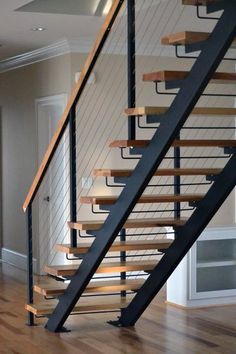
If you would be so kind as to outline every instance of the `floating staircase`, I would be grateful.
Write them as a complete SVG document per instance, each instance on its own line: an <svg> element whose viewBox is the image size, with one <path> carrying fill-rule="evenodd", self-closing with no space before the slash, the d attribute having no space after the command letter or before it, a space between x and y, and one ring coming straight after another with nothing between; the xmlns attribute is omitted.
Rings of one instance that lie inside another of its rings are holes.
<svg viewBox="0 0 236 354"><path fill-rule="evenodd" d="M163 45L184 45L203 43L202 50L191 71L160 71L143 74L143 82L172 82L176 88L180 88L170 107L137 107L133 105L125 110L124 115L133 125L137 117L145 119L152 118L159 124L153 137L148 140L139 140L129 132L127 140L116 140L109 143L110 148L127 149L131 156L138 155L136 169L94 169L93 177L114 178L114 184L121 183L122 190L119 195L88 195L80 197L80 203L105 209L107 213L106 218L95 220L78 220L75 212L67 224L73 237L70 244L58 244L55 249L68 257L72 264L63 265L47 265L44 270L49 276L32 285L32 258L29 258L29 303L25 306L30 315L30 324L34 323L32 315L49 317L46 327L49 331L56 332L61 330L66 320L71 313L77 314L121 310L121 316L111 324L118 326L130 326L134 325L205 228L234 187L236 180L236 140L212 139L181 139L180 132L188 117L196 115L211 117L236 116L236 108L210 107L195 107L202 94L209 83L226 84L236 84L236 73L216 72L217 67L224 58L228 49L235 46L236 28L235 14L236 10L236 3L228 1L214 0L182 0L183 5L207 6L208 13L224 9L223 14L212 33L186 31L165 36L162 40ZM65 127L75 109L76 100L83 88L115 19L124 1L115 1L96 44L83 73L81 80L73 94L69 104L29 193L23 208L28 209L29 231L29 251L32 246L32 202ZM223 155L229 155L227 162L222 168L207 167L181 168L181 148L219 148ZM183 177L203 177L211 183L205 193L181 193L181 179ZM135 217L134 209L137 204L147 204L155 206L155 216L160 204L171 205L172 211L171 216L149 217ZM151 178L167 177L172 179L173 188L171 193L165 194L156 193L146 194L145 189L149 186ZM173 168L159 168L170 148L174 150L175 156ZM185 217L181 217L182 203L189 203L193 210ZM45 301L33 302L32 289L40 295L45 297ZM133 252L141 252L140 258L135 259ZM90 239L85 243L81 238L82 234ZM140 234L130 233L144 230L145 237ZM155 251L149 254L150 259L145 258L146 252ZM107 278L97 279L102 275L106 274ZM170 237L167 230L171 233L174 238ZM95 295L88 298L86 294ZM109 258L116 257L115 261ZM73 187L71 196L73 200Z"/></svg>

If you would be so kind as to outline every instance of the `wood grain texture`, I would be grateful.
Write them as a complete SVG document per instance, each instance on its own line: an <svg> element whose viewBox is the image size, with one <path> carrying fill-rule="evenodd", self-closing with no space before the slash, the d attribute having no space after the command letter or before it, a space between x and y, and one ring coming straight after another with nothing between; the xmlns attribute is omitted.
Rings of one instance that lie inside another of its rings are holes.
<svg viewBox="0 0 236 354"><path fill-rule="evenodd" d="M154 176L179 176L184 175L182 176L202 175L215 175L219 174L222 170L223 169L211 168L181 168L179 169L159 169L155 172ZM119 169L97 169L93 171L93 176L98 177L129 177L132 175L133 171L134 170L128 169L121 170Z"/></svg>
<svg viewBox="0 0 236 354"><path fill-rule="evenodd" d="M168 36L163 37L161 41L162 45L185 45L206 41L210 37L210 33L206 32L182 31L184 32L179 32L167 35ZM235 47L236 43L236 39L232 42L232 47Z"/></svg>
<svg viewBox="0 0 236 354"><path fill-rule="evenodd" d="M52 138L41 163L31 186L24 202L23 209L25 212L33 198L43 178L49 164L53 156L55 149L57 145L60 140L69 119L69 113L76 100L78 100L81 95L83 91L89 75L93 68L95 64L95 60L99 53L101 44L107 36L107 31L112 25L117 9L119 9L121 5L121 0L115 0L99 32L95 43L85 62L84 66L81 73L80 78L77 83L74 87L64 112L59 122L55 132Z"/></svg>
<svg viewBox="0 0 236 354"><path fill-rule="evenodd" d="M143 81L146 82L166 82L170 81L183 80L189 75L189 71L184 71L164 70L166 71L161 71L143 74ZM236 82L236 73L220 72L215 72L212 77L210 83L223 84L235 84Z"/></svg>
<svg viewBox="0 0 236 354"><path fill-rule="evenodd" d="M137 203L145 204L152 203L164 203L185 202L197 202L203 199L205 195L201 194L192 194L170 195L156 195L152 194L154 195L144 195L139 199ZM115 204L118 198L118 196L81 196L80 198L80 202L81 204L102 205L110 205Z"/></svg>
<svg viewBox="0 0 236 354"><path fill-rule="evenodd" d="M136 219L128 219L124 225L124 228L128 229L141 228L151 228L169 226L181 226L185 224L187 220L186 218L175 219L173 218L145 218L143 219L140 218ZM86 221L68 222L68 224L69 228L78 230L82 231L91 230L99 230L102 226L104 222L104 221L101 220L97 221L93 221L89 220L91 221Z"/></svg>
<svg viewBox="0 0 236 354"><path fill-rule="evenodd" d="M172 145L172 147L236 147L236 140L218 140L220 139L210 140L205 139L203 140L196 139L194 140L175 140ZM109 145L110 148L143 148L147 147L150 141L148 140L115 140L117 141L110 142Z"/></svg>
<svg viewBox="0 0 236 354"><path fill-rule="evenodd" d="M85 290L84 294L99 293L107 293L123 291L135 291L139 289L143 285L144 281L143 279L128 279L124 280L118 280L96 281L91 281ZM49 278L41 281L37 281L34 287L34 291L39 294L43 296L52 297L52 296L56 297L63 294L68 285L62 282L59 282L53 279Z"/></svg>
<svg viewBox="0 0 236 354"><path fill-rule="evenodd" d="M96 274L111 273L116 273L134 271L140 271L144 270L148 271L153 269L157 263L157 261L123 261L119 262L104 262L100 264L96 272ZM76 263L78 264L65 265L45 266L44 271L48 274L55 276L61 277L65 276L70 276L74 275L76 271L79 267L80 263Z"/></svg>
<svg viewBox="0 0 236 354"><path fill-rule="evenodd" d="M115 320L119 314L115 313L82 315L69 317L66 323L66 328L73 331L69 333L54 334L47 332L44 327L47 321L43 318L36 319L37 327L26 327L26 311L24 310L26 294L26 287L24 281L26 277L25 273L5 264L0 267L1 296L8 299L8 304L0 300L0 316L1 320L0 343L0 354L111 354L162 354L166 353L173 354L234 354L236 345L236 305L203 308L188 310L177 308L165 303L165 288L160 292L134 327L119 329L107 324L107 320ZM41 296L36 294L35 301L40 301Z"/></svg>
<svg viewBox="0 0 236 354"><path fill-rule="evenodd" d="M132 251L154 249L158 250L159 249L165 249L169 247L172 243L174 241L170 239L159 239L155 240L142 240L128 241L124 241L114 242L109 251L110 252ZM87 253L90 247L91 247L91 243L81 243L76 247L71 247L70 244L60 244L56 245L56 249L58 252L62 252L68 254L80 254Z"/></svg>
<svg viewBox="0 0 236 354"><path fill-rule="evenodd" d="M79 313L97 311L121 309L127 307L133 296L129 295L125 298L121 298L120 296L113 296L109 298L105 297L104 299L100 297L98 298L81 298L75 306L72 313ZM58 302L57 300L46 300L32 305L26 304L25 307L26 310L33 313L35 315L39 316L51 314L55 308Z"/></svg>
<svg viewBox="0 0 236 354"><path fill-rule="evenodd" d="M192 112L191 115L211 115L222 116L227 115L225 116L231 115L235 116L236 114L236 108L232 108L212 107L195 107ZM169 108L170 107L160 107L146 106L144 107L129 108L125 110L126 117L127 116L138 116L157 115L166 113Z"/></svg>
<svg viewBox="0 0 236 354"><path fill-rule="evenodd" d="M214 3L222 1L223 0L182 0L182 4L185 5L192 5L196 6L198 5L202 6L206 6Z"/></svg>
<svg viewBox="0 0 236 354"><path fill-rule="evenodd" d="M205 32L183 31L184 32L179 32L167 35L163 37L162 36L161 43L163 45L183 45L190 44L207 40L209 38L210 34L211 33Z"/></svg>
<svg viewBox="0 0 236 354"><path fill-rule="evenodd" d="M129 108L125 109L125 112L126 116L139 116L156 114L157 115L166 113L168 111L169 107L160 107L162 106L156 107L147 106L145 107L141 107Z"/></svg>

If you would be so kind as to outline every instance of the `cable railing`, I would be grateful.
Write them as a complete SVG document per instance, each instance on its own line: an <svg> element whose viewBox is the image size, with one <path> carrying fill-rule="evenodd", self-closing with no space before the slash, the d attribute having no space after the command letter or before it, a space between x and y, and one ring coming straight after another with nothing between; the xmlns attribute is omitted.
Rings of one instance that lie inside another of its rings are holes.
<svg viewBox="0 0 236 354"><path fill-rule="evenodd" d="M55 153L62 139L62 137L69 123L71 128L74 125L76 117L75 111L75 107L78 102L80 97L83 92L90 75L99 56L117 16L120 11L124 1L120 1L116 0L105 20L96 40L95 44L86 61L79 80L75 86L64 112L59 122L56 130L49 145L42 161L23 205L23 209L28 212L27 222L28 220L28 302L33 304L33 236L32 213L32 204ZM33 315L30 312L28 320L30 325L32 325L34 321ZM70 171L75 169L76 161L70 161ZM76 199L75 186L70 186L70 197L74 192ZM76 146L70 146L71 156ZM73 138L74 132L70 130L70 139ZM73 215L73 210L70 210L70 215ZM71 236L75 238L75 235Z"/></svg>

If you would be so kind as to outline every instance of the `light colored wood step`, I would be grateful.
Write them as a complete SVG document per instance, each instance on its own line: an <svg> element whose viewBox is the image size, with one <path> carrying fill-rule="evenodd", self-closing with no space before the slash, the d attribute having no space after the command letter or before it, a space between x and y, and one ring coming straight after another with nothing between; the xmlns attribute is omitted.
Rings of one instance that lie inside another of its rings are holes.
<svg viewBox="0 0 236 354"><path fill-rule="evenodd" d="M142 107L130 108L125 110L125 114L128 116L139 116L158 115L163 114L167 112L169 108L170 107L162 107L144 106L146 107ZM213 115L222 116L227 115L225 116L231 115L236 116L236 108L231 108L211 107L195 107L191 114L194 115Z"/></svg>
<svg viewBox="0 0 236 354"><path fill-rule="evenodd" d="M185 5L201 6L205 6L218 2L223 0L182 0L182 4Z"/></svg>
<svg viewBox="0 0 236 354"><path fill-rule="evenodd" d="M158 261L128 261L124 262L120 261L121 262L107 262L101 263L96 272L96 274L111 273L129 272L136 271L149 271L153 269L156 265ZM76 263L78 264L49 266L45 266L44 271L48 274L53 276L62 277L66 277L73 276L79 267L81 263Z"/></svg>
<svg viewBox="0 0 236 354"><path fill-rule="evenodd" d="M114 310L124 308L126 308L134 296L129 295L125 298L121 298L120 296L113 296L109 297L105 296L104 298L98 297L85 298L81 298L75 306L72 313L81 313L99 311ZM37 316L43 316L50 315L54 310L58 302L57 300L46 300L42 302L37 302L34 304L26 304L25 309L30 312Z"/></svg>
<svg viewBox="0 0 236 354"><path fill-rule="evenodd" d="M205 32L183 31L184 32L179 32L171 34L168 35L162 38L161 43L164 45L186 45L195 43L205 41L209 38L210 34L211 33ZM236 46L236 38L232 44L232 48Z"/></svg>
<svg viewBox="0 0 236 354"><path fill-rule="evenodd" d="M132 251L145 250L154 249L159 250L168 248L172 243L174 241L171 239L159 239L155 240L148 240L118 241L114 242L109 251L110 252ZM90 247L91 247L91 243L81 243L76 247L72 247L68 244L60 244L56 245L56 250L67 254L82 254L87 253Z"/></svg>
<svg viewBox="0 0 236 354"><path fill-rule="evenodd" d="M179 80L183 80L189 75L189 71L181 71L168 70L164 71L161 71L143 74L143 81L146 82L166 82ZM212 77L212 79L209 83L226 84L232 84L232 85L236 83L236 73L222 72L215 72Z"/></svg>
<svg viewBox="0 0 236 354"><path fill-rule="evenodd" d="M165 113L168 111L169 107L159 106L155 107L151 106L144 106L146 107L141 107L129 108L125 109L125 114L128 116L138 116L155 115L160 115Z"/></svg>
<svg viewBox="0 0 236 354"><path fill-rule="evenodd" d="M222 169L212 168L192 168L186 169L188 168L182 169L159 169L155 172L154 176L187 176L202 175L200 176L207 175L217 175L221 173ZM98 177L130 177L134 171L130 169L97 169L93 171L93 176Z"/></svg>
<svg viewBox="0 0 236 354"><path fill-rule="evenodd" d="M124 291L136 291L143 285L144 281L143 279L128 279L124 280L118 280L96 281L91 281L88 285L84 293L86 294L95 293L104 293ZM47 282L42 281L34 285L34 291L39 294L43 296L50 297L56 297L62 295L68 286L68 284L61 282L56 281L53 279L48 278Z"/></svg>
<svg viewBox="0 0 236 354"><path fill-rule="evenodd" d="M142 218L144 219L138 218L140 219L128 219L124 225L123 227L127 229L144 228L150 228L163 227L170 226L175 227L182 226L186 223L187 219L185 218ZM89 220L91 221L86 221L68 222L68 224L69 228L74 229L81 231L85 231L89 230L93 231L98 230L103 226L104 220L94 221Z"/></svg>
<svg viewBox="0 0 236 354"><path fill-rule="evenodd" d="M172 145L172 147L236 147L236 140L211 140L203 139L205 140L200 140L194 139L196 140L175 140ZM118 140L111 142L109 145L110 148L144 148L148 146L150 142L149 140Z"/></svg>
<svg viewBox="0 0 236 354"><path fill-rule="evenodd" d="M162 45L183 45L195 43L207 40L209 38L210 34L211 33L205 32L183 31L184 32L179 32L167 35L164 37L162 37L161 42Z"/></svg>
<svg viewBox="0 0 236 354"><path fill-rule="evenodd" d="M205 195L201 194L194 194L172 195L164 195L158 194L160 195L143 195L138 201L138 203L146 204L149 203L163 203L184 202L197 202L203 199ZM110 205L115 204L118 198L118 196L81 196L80 199L80 203L82 204L103 205Z"/></svg>

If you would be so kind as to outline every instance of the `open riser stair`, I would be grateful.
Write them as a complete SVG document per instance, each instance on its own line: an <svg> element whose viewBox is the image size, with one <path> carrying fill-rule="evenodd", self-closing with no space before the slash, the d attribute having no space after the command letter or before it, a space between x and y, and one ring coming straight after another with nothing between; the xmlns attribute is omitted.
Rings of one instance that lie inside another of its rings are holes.
<svg viewBox="0 0 236 354"><path fill-rule="evenodd" d="M219 65L224 59L229 48L234 50L236 43L236 2L225 0L182 0L182 6L206 7L206 13L210 16L220 10L221 16L212 32L185 31L164 35L161 41L163 46L182 46L190 52L200 51L191 69L187 71L172 69L142 73L143 85L150 86L154 83L158 95L158 84L165 84L165 95L169 94L169 89L177 89L172 102L169 106L136 106L135 93L135 34L130 30L128 44L128 107L123 108L123 115L128 125L128 134L120 139L112 135L106 149L119 154L121 163L126 158L135 161L136 166L127 168L127 164L120 168L96 166L91 175L106 183L106 192L95 191L77 195L76 174L77 162L75 129L76 115L76 106L117 17L126 2L115 0L100 32L97 41L86 62L80 80L76 85L69 102L32 185L23 207L28 213L28 302L26 306L29 316L29 324L34 325L34 316L48 317L46 327L49 331L56 332L63 330L65 322L70 314L109 312L122 310L118 319L110 322L117 327L133 326L176 268L234 188L236 181L236 141L233 136L229 139L208 137L186 138L185 123L190 119L201 117L216 124L219 117L225 120L225 124L236 116L236 107L204 107L197 103L204 94L208 84L217 84L225 95L225 85L235 85L236 73L217 70ZM32 242L32 203L49 166L52 158L67 126L70 128L70 217L65 224L70 232L70 242L56 243L55 250L68 261L60 264L49 264L44 267L45 276L34 282L33 273ZM212 151L220 157L222 164L218 165L207 164L210 158L201 164L201 154L196 164L188 156L203 150L206 155ZM128 11L127 17L129 30L134 24L135 20L134 14L135 1L127 1ZM138 123L145 124L145 130L150 129L150 136L144 139L138 138L138 132L143 128ZM78 203L86 208L88 216L86 220L81 219L77 210ZM38 302L34 302L34 293L42 299ZM170 165L166 164L167 159L172 159ZM202 127L196 129L200 135Z"/></svg>

